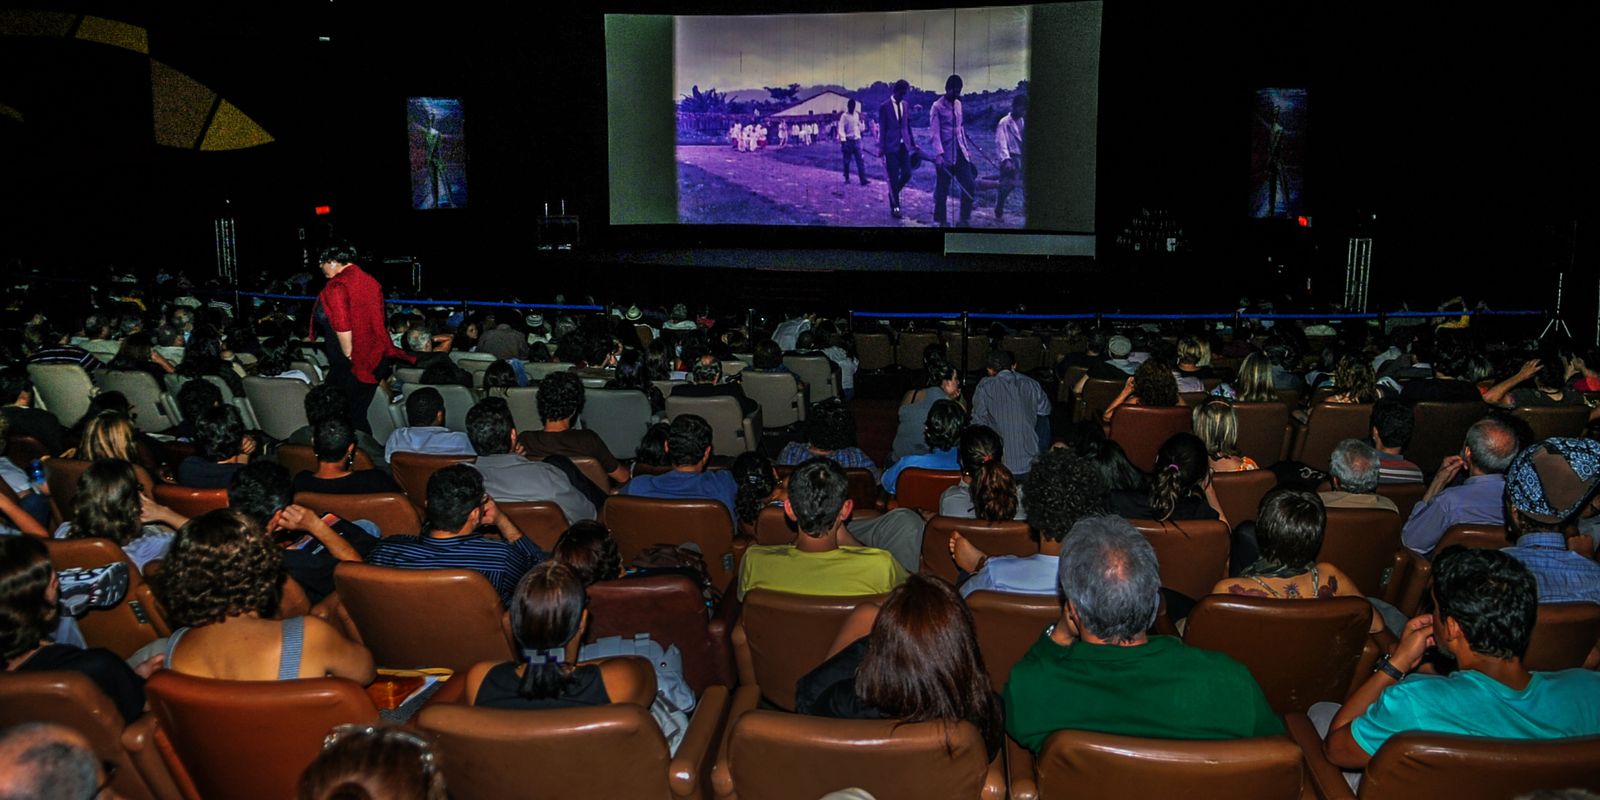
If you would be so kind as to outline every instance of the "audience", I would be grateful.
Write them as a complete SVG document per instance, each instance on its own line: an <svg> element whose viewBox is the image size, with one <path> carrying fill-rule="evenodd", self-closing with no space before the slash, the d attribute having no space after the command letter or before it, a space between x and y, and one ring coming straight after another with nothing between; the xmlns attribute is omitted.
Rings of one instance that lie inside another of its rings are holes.
<svg viewBox="0 0 1600 800"><path fill-rule="evenodd" d="M713 355L706 354L699 357L689 369L689 373L692 383L674 386L670 396L679 397L704 397L727 396L735 398L739 403L742 415L747 417L756 412L759 407L755 401L747 397L738 383L724 383L721 364Z"/></svg>
<svg viewBox="0 0 1600 800"><path fill-rule="evenodd" d="M195 454L181 460L175 470L177 482L186 487L202 489L226 488L235 472L249 462L257 447L255 439L247 433L237 409L229 405L220 405L204 411L195 423Z"/></svg>
<svg viewBox="0 0 1600 800"><path fill-rule="evenodd" d="M11 366L0 369L0 415L4 416L8 424L10 436L27 436L38 440L50 455L60 454L66 448L65 430L53 413L33 407L33 388L25 370L19 366Z"/></svg>
<svg viewBox="0 0 1600 800"><path fill-rule="evenodd" d="M296 800L449 800L440 756L428 740L408 729L389 725L364 726L344 724L330 733L317 758L301 775Z"/></svg>
<svg viewBox="0 0 1600 800"><path fill-rule="evenodd" d="M1180 406L1184 404L1170 365L1159 359L1151 358L1140 364L1133 376L1127 378L1121 391L1101 415L1102 422L1110 423L1116 410L1123 405L1138 405L1156 407L1167 407Z"/></svg>
<svg viewBox="0 0 1600 800"><path fill-rule="evenodd" d="M1242 454L1238 447L1238 418L1232 403L1224 398L1214 398L1196 405L1192 412L1192 427L1195 434L1200 437L1206 448L1212 473L1258 470L1260 466L1251 458Z"/></svg>
<svg viewBox="0 0 1600 800"><path fill-rule="evenodd" d="M973 393L971 424L991 427L1008 445L1002 461L1012 474L1020 477L1027 473L1038 454L1048 442L1050 418L1052 410L1051 402L1037 381L1016 371L1015 357L1007 351L990 350L986 358L987 377L980 381Z"/></svg>
<svg viewBox="0 0 1600 800"><path fill-rule="evenodd" d="M280 545L285 571L305 595L307 605L317 604L334 592L334 570L340 561L359 561L377 545L377 526L366 520L349 521L336 518L331 522L324 521L323 516L293 502L294 492L288 472L278 463L262 461L248 466L235 473L228 492L229 507L260 527Z"/></svg>
<svg viewBox="0 0 1600 800"><path fill-rule="evenodd" d="M780 507L786 490L772 461L758 451L750 451L737 457L730 469L737 486L735 501L735 515L743 531L749 534L754 535L754 526L762 510L770 506Z"/></svg>
<svg viewBox="0 0 1600 800"><path fill-rule="evenodd" d="M650 368L650 364L641 351L634 348L626 348L619 358L613 376L603 387L608 390L631 389L644 393L649 400L653 414L661 414L665 407L665 398L652 381L659 379L665 379L665 375L656 376Z"/></svg>
<svg viewBox="0 0 1600 800"><path fill-rule="evenodd" d="M805 442L789 442L778 454L777 464L794 466L816 456L827 458L846 468L867 469L877 479L879 468L857 445L856 425L854 417L844 403L835 399L812 405L805 422Z"/></svg>
<svg viewBox="0 0 1600 800"><path fill-rule="evenodd" d="M979 518L992 522L1026 518L1021 485L1006 465L1003 442L998 434L988 426L972 425L961 433L957 455L961 478L959 483L941 493L939 512L941 516L975 519Z"/></svg>
<svg viewBox="0 0 1600 800"><path fill-rule="evenodd" d="M316 471L303 471L293 478L294 492L314 492L332 494L400 493L400 488L388 474L376 469L355 470L356 452L356 430L346 416L327 417L314 426L314 450L317 461Z"/></svg>
<svg viewBox="0 0 1600 800"><path fill-rule="evenodd" d="M667 439L663 444L664 455L672 467L670 471L656 475L638 475L621 487L618 494L665 499L707 499L720 501L729 511L730 519L735 519L738 488L733 476L726 470L707 470L712 451L712 432L709 424L701 417L691 414L681 414L670 423Z"/></svg>
<svg viewBox="0 0 1600 800"><path fill-rule="evenodd" d="M467 415L468 436L478 457L470 466L482 475L484 488L489 496L500 502L549 501L560 506L569 523L598 517L596 508L605 497L565 456L551 456L536 462L525 456L508 408L503 398L488 398L474 405Z"/></svg>
<svg viewBox="0 0 1600 800"><path fill-rule="evenodd" d="M1381 463L1379 452L1372 446L1358 439L1344 439L1336 445L1330 456L1330 490L1319 493L1324 508L1377 509L1398 513L1398 508L1392 500L1376 493L1380 480Z"/></svg>
<svg viewBox="0 0 1600 800"><path fill-rule="evenodd" d="M344 388L332 383L323 383L311 388L305 397L304 408L308 424L290 434L285 443L315 446L315 432L320 422L335 418L350 420L350 412L348 395ZM380 471L388 472L388 450L384 443L379 442L367 431L355 426L355 444Z"/></svg>
<svg viewBox="0 0 1600 800"><path fill-rule="evenodd" d="M1411 405L1396 399L1380 399L1374 403L1370 418L1370 434L1380 462L1379 484L1423 483L1423 473L1418 465L1404 458L1403 451L1409 447L1415 428L1414 412Z"/></svg>
<svg viewBox="0 0 1600 800"><path fill-rule="evenodd" d="M1595 562L1593 541L1576 531L1576 519L1594 498L1600 479L1600 443L1587 439L1552 438L1524 450L1513 461L1507 472L1507 521L1516 545L1502 551L1522 562L1536 579L1539 603L1600 602L1600 565Z"/></svg>
<svg viewBox="0 0 1600 800"><path fill-rule="evenodd" d="M54 533L54 538L106 538L120 546L130 561L141 571L150 561L164 557L172 545L174 532L188 522L187 518L143 495L137 473L133 465L124 461L106 459L94 462L79 475L72 519L64 522Z"/></svg>
<svg viewBox="0 0 1600 800"><path fill-rule="evenodd" d="M952 533L949 540L950 553L957 566L971 577L959 586L963 597L980 590L1027 594L1055 594L1059 559L1066 536L1080 518L1103 512L1107 489L1098 471L1086 460L1063 448L1055 448L1042 455L1026 479L1022 500L1032 535L1037 537L1039 550L1035 556L991 556L982 552L958 532Z"/></svg>
<svg viewBox="0 0 1600 800"><path fill-rule="evenodd" d="M157 387L162 391L166 390L165 376L176 371L175 366L154 350L154 343L149 334L137 333L123 339L116 355L106 367L111 370L141 371L150 375L156 382Z"/></svg>
<svg viewBox="0 0 1600 800"><path fill-rule="evenodd" d="M80 732L60 724L31 722L0 731L0 763L7 766L0 770L0 797L33 800L93 800L106 792L113 775L106 774L105 763L97 759L91 742Z"/></svg>
<svg viewBox="0 0 1600 800"><path fill-rule="evenodd" d="M584 404L584 386L575 374L558 372L547 376L540 382L537 392L537 406L544 427L539 431L524 431L520 437L527 455L537 457L562 456L571 458L584 457L595 459L615 483L624 484L632 477L629 470L618 462L600 436L593 431L574 428Z"/></svg>
<svg viewBox="0 0 1600 800"><path fill-rule="evenodd" d="M1113 490L1109 496L1109 507L1112 512L1128 519L1147 519L1161 521L1205 520L1222 519L1221 508L1211 484L1209 462L1204 443L1193 434L1179 433L1168 439L1158 451L1154 471L1147 490Z"/></svg>
<svg viewBox="0 0 1600 800"><path fill-rule="evenodd" d="M444 427L445 407L442 395L436 388L423 386L410 389L405 399L407 426L395 429L388 438L383 449L385 461L392 460L395 452L409 452L433 455L474 455L475 451L467 434L450 430Z"/></svg>
<svg viewBox="0 0 1600 800"><path fill-rule="evenodd" d="M902 399L898 411L898 423L889 458L893 464L907 457L927 453L926 422L933 405L942 400L961 402L961 380L959 371L945 360L942 351L935 350L924 357L927 386L908 391Z"/></svg>
<svg viewBox="0 0 1600 800"><path fill-rule="evenodd" d="M912 467L921 469L946 471L960 469L957 447L967 424L967 412L961 405L951 400L938 400L930 408L924 426L924 439L927 449L926 453L909 455L897 461L882 474L881 483L885 491L892 495L896 492L897 480L902 470Z"/></svg>
<svg viewBox="0 0 1600 800"><path fill-rule="evenodd" d="M1519 448L1518 436L1508 424L1495 418L1484 418L1469 427L1460 455L1446 456L1421 500L1414 506L1403 530L1403 543L1417 553L1428 557L1450 526L1468 523L1504 525L1506 521L1504 512L1505 472ZM1451 485L1458 474L1467 476L1459 486Z"/></svg>

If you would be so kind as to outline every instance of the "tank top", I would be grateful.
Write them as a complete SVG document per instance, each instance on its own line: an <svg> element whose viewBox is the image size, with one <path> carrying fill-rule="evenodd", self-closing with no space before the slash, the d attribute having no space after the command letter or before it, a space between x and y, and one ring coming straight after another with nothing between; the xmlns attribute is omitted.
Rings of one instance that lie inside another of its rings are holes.
<svg viewBox="0 0 1600 800"><path fill-rule="evenodd" d="M560 696L545 698L529 698L521 696L518 691L522 679L517 674L518 662L506 662L493 667L485 676L474 702L476 706L507 709L551 709L581 707L610 704L611 700L606 691L598 665L577 666L571 675L573 679Z"/></svg>
<svg viewBox="0 0 1600 800"><path fill-rule="evenodd" d="M293 680L299 677L304 645L304 617L296 617L282 620L282 646L279 659L277 680ZM183 635L190 630L188 626L173 631L168 640L166 654L167 664L171 664L175 649Z"/></svg>

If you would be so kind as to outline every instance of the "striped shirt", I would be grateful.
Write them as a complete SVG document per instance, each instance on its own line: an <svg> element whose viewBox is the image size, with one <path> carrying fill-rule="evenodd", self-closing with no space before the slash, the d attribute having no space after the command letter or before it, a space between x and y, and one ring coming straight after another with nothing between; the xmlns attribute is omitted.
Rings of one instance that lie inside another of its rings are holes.
<svg viewBox="0 0 1600 800"><path fill-rule="evenodd" d="M1379 452L1380 461L1379 484L1391 484L1420 483L1424 482L1424 476L1418 465L1400 456Z"/></svg>
<svg viewBox="0 0 1600 800"><path fill-rule="evenodd" d="M1037 380L1008 369L980 381L973 394L971 423L975 425L986 425L1000 434L1004 443L1004 464L1014 475L1021 476L1028 472L1040 451L1040 417L1048 419L1052 409L1051 403Z"/></svg>
<svg viewBox="0 0 1600 800"><path fill-rule="evenodd" d="M61 345L39 349L29 359L28 364L76 364L84 368L86 372L93 372L100 368L101 363L97 357L83 348L70 345Z"/></svg>
<svg viewBox="0 0 1600 800"><path fill-rule="evenodd" d="M533 567L546 560L547 556L537 544L525 536L509 543L474 533L469 535L438 538L423 536L392 536L384 539L365 557L368 564L409 569L469 569L484 575L500 595L503 603L507 605L520 579Z"/></svg>

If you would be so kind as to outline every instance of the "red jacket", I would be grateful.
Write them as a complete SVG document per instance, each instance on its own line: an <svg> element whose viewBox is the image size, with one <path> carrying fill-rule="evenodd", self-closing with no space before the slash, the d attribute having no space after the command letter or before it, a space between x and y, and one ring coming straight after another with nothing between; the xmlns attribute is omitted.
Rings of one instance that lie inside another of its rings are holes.
<svg viewBox="0 0 1600 800"><path fill-rule="evenodd" d="M317 299L335 332L350 332L352 336L352 351L350 355L353 375L358 382L372 384L377 382L374 372L386 356L415 364L415 358L395 347L388 335L381 284L357 265L352 263L329 281Z"/></svg>

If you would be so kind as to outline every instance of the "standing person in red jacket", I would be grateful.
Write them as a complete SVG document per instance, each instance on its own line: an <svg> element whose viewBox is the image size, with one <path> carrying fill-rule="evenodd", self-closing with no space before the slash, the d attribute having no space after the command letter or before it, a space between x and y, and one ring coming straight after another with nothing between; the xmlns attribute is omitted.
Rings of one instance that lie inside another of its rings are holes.
<svg viewBox="0 0 1600 800"><path fill-rule="evenodd" d="M382 286L354 262L357 251L347 243L335 240L319 252L319 263L328 282L319 295L313 311L312 334L321 334L330 367L328 381L344 389L349 401L351 423L358 429L371 433L367 412L376 390L380 372L386 376L389 368L381 366L386 357L414 364L414 358L393 346L386 327Z"/></svg>

